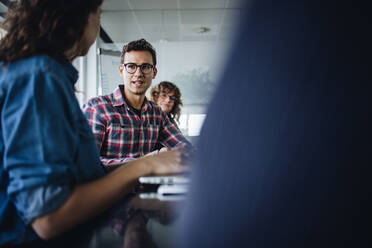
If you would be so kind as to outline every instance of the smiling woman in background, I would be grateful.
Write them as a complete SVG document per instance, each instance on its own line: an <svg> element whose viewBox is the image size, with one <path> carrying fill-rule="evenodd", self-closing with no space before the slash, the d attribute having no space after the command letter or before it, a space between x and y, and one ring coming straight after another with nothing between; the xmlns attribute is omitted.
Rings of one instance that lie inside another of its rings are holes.
<svg viewBox="0 0 372 248"><path fill-rule="evenodd" d="M154 102L159 106L160 106L163 112L167 113L167 115L173 124L178 128L178 124L181 113L181 107L183 104L181 98L181 93L178 87L173 83L166 81L162 81L157 85L152 88L150 92L150 100Z"/></svg>
<svg viewBox="0 0 372 248"><path fill-rule="evenodd" d="M54 238L102 212L128 193L136 183L138 177L149 174L164 174L184 171L184 167L180 164L181 158L179 151L171 151L152 156L144 157L131 162L109 174L105 174L100 162L96 143L93 135L74 95L74 86L78 77L78 73L71 63L75 57L85 55L95 40L99 31L102 0L76 0L72 1L58 0L24 0L11 3L3 26L7 33L0 43L0 163L0 247L9 247L13 245L29 245L35 247L63 245L59 242L66 241L61 238L58 243L54 241L42 241Z"/></svg>

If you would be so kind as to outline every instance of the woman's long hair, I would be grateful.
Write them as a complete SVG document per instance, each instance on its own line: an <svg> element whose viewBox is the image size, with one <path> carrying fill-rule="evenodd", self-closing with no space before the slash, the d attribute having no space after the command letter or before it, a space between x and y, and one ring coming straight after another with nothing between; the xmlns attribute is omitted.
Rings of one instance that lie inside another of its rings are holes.
<svg viewBox="0 0 372 248"><path fill-rule="evenodd" d="M174 100L174 105L168 116L172 122L173 123L177 126L177 121L178 123L181 113L181 106L183 106L183 103L181 97L181 93L178 87L173 83L166 81L162 81L157 85L152 88L150 92L150 100L156 103L160 93L165 90L167 90L170 92L174 92L175 102Z"/></svg>
<svg viewBox="0 0 372 248"><path fill-rule="evenodd" d="M19 0L21 1L11 2L5 19L1 27L7 31L6 35L0 42L0 60L5 64L25 58L40 54L46 54L60 61L66 59L63 53L72 48L75 43L81 39L87 24L89 14L95 12L100 5L102 4L103 0Z"/></svg>

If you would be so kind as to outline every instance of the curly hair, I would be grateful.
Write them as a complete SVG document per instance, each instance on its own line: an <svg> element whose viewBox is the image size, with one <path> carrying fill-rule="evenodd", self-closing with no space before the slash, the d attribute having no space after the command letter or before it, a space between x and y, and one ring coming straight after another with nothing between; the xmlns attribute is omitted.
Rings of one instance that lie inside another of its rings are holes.
<svg viewBox="0 0 372 248"><path fill-rule="evenodd" d="M127 44L124 46L123 47L120 59L121 62L119 63L123 64L124 62L124 57L125 53L132 51L147 51L151 53L153 60L153 64L155 67L157 62L156 57L156 52L152 45L144 39L140 39L138 40L132 41Z"/></svg>
<svg viewBox="0 0 372 248"><path fill-rule="evenodd" d="M174 92L175 99L174 104L172 109L168 114L168 116L172 122L173 123L177 125L176 120L178 123L181 113L181 106L183 106L183 103L181 97L181 93L179 89L174 83L167 81L163 81L156 85L150 90L150 100L156 103L160 93L165 90L167 90L170 92Z"/></svg>
<svg viewBox="0 0 372 248"><path fill-rule="evenodd" d="M64 54L67 50L72 48L74 44L82 38L89 14L97 11L98 7L102 4L103 0L18 0L10 3L6 17L1 26L7 31L0 43L0 60L5 64L36 55L43 54L49 55L59 61L67 60Z"/></svg>

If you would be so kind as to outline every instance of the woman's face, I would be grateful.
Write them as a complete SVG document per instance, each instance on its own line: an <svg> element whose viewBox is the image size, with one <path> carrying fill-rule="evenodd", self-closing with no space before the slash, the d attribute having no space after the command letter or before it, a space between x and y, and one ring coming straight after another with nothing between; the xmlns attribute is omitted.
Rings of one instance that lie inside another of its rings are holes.
<svg viewBox="0 0 372 248"><path fill-rule="evenodd" d="M157 105L161 108L163 112L168 113L170 113L173 108L175 101L175 95L174 91L171 91L171 92L167 89L163 89L165 90L160 91L159 95L157 99Z"/></svg>
<svg viewBox="0 0 372 248"><path fill-rule="evenodd" d="M81 54L79 55L86 55L90 47L95 41L97 37L100 28L100 24L101 6L99 6L95 12L89 14L87 24L84 31L80 44L80 48Z"/></svg>

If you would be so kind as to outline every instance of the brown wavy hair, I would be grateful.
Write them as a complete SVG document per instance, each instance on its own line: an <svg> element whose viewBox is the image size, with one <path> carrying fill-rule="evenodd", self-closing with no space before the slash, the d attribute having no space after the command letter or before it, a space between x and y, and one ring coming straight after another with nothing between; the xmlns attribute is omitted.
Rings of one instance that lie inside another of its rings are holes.
<svg viewBox="0 0 372 248"><path fill-rule="evenodd" d="M150 90L150 100L156 103L160 93L166 89L170 92L174 92L175 99L173 108L172 109L168 114L168 116L172 122L173 123L177 126L176 120L178 123L181 113L181 106L183 106L183 103L181 97L181 93L179 89L174 83L167 81L163 81L156 85Z"/></svg>
<svg viewBox="0 0 372 248"><path fill-rule="evenodd" d="M103 0L20 0L10 3L7 14L4 21L0 26L8 32L0 42L0 60L5 64L36 55L45 54L50 56L62 62L67 59L64 54L67 50L71 49L75 43L81 39L87 24L89 14L95 12L100 5L102 4Z"/></svg>

